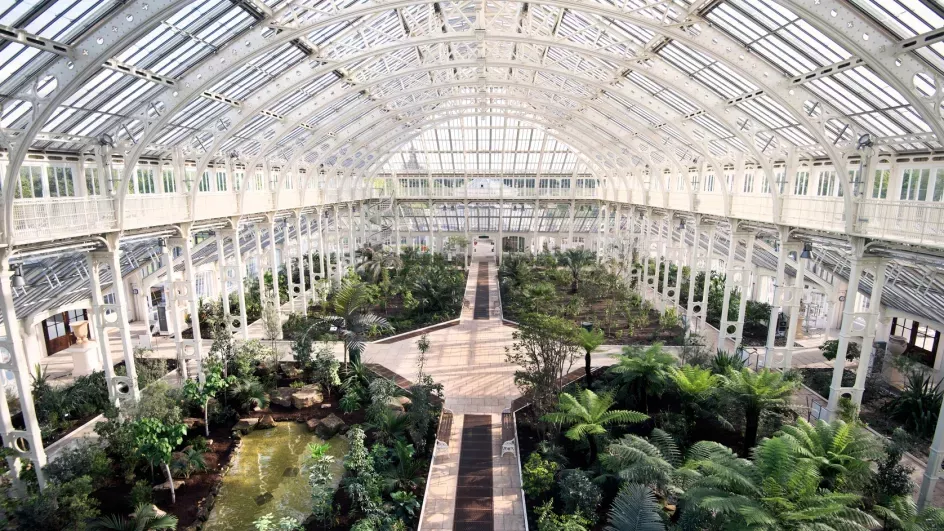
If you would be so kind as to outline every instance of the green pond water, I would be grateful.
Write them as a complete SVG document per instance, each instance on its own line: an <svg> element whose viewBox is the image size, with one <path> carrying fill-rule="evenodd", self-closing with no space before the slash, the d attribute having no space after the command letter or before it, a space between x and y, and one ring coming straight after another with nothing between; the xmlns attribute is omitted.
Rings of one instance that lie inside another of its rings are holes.
<svg viewBox="0 0 944 531"><path fill-rule="evenodd" d="M203 529L209 531L245 531L253 529L252 522L261 516L272 512L278 518L289 515L303 521L310 513L310 489L305 464L308 457L307 446L312 443L323 443L321 439L308 431L305 424L292 422L278 423L275 429L254 431L243 437L242 443L233 458L233 465L222 481L220 492L209 518ZM330 440L330 454L336 457L334 468L335 480L339 481L343 469L341 463L343 455L347 453L349 445L346 438L338 436Z"/></svg>

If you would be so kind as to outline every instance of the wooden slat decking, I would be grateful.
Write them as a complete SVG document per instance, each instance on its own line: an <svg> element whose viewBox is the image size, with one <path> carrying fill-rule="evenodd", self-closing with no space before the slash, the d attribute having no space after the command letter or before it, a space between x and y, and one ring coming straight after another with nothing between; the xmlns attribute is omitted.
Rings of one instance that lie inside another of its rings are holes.
<svg viewBox="0 0 944 531"><path fill-rule="evenodd" d="M491 415L464 415L460 451L453 527L454 531L477 531L494 529L492 430Z"/></svg>
<svg viewBox="0 0 944 531"><path fill-rule="evenodd" d="M478 265L478 269L475 300L473 315L473 319L480 320L487 320L489 317L490 302L489 295L489 271L490 263L482 261Z"/></svg>

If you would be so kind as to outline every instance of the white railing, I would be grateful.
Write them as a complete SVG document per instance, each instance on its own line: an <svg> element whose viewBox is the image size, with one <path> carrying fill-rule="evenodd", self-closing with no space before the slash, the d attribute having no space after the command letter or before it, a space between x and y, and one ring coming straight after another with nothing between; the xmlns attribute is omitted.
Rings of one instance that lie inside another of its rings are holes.
<svg viewBox="0 0 944 531"><path fill-rule="evenodd" d="M773 204L771 195L748 195L736 194L731 197L732 202L731 211L735 217L757 221L766 222L773 222Z"/></svg>
<svg viewBox="0 0 944 531"><path fill-rule="evenodd" d="M233 216L238 214L238 195L234 192L198 192L196 198L196 204L194 214L194 219L209 219Z"/></svg>
<svg viewBox="0 0 944 531"><path fill-rule="evenodd" d="M243 197L242 212L244 214L260 213L273 210L274 197L271 192L263 190L264 191L247 191Z"/></svg>
<svg viewBox="0 0 944 531"><path fill-rule="evenodd" d="M784 196L781 215L783 224L818 230L844 231L844 200L840 197L791 196Z"/></svg>
<svg viewBox="0 0 944 531"><path fill-rule="evenodd" d="M125 196L123 227L125 229L146 227L183 221L189 219L190 196L183 194L137 194Z"/></svg>
<svg viewBox="0 0 944 531"><path fill-rule="evenodd" d="M857 233L868 237L907 241L911 243L940 245L944 244L944 204L928 202L902 201L892 201L880 199L872 199L859 202L855 227Z"/></svg>
<svg viewBox="0 0 944 531"><path fill-rule="evenodd" d="M44 198L40 199L15 199L13 209L14 233L18 242L27 242L83 235L117 229L114 197L90 196L84 197Z"/></svg>

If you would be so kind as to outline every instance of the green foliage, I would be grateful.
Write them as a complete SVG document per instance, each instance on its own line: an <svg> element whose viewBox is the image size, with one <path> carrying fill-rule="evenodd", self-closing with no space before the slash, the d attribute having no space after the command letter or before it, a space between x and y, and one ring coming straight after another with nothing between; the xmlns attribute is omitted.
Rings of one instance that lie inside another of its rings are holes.
<svg viewBox="0 0 944 531"><path fill-rule="evenodd" d="M738 371L729 371L723 378L723 389L739 407L743 408L745 419L745 431L743 455L747 455L748 452L756 443L761 415L768 411L776 411L789 409L789 399L793 392L800 386L800 382L794 377L777 371L763 368L756 372L748 368Z"/></svg>
<svg viewBox="0 0 944 531"><path fill-rule="evenodd" d="M356 513L366 516L377 515L381 510L381 496L382 478L375 470L373 461L370 457L364 443L365 435L362 429L358 426L353 426L348 434L350 445L349 451L344 460L344 466L346 473L342 483Z"/></svg>
<svg viewBox="0 0 944 531"><path fill-rule="evenodd" d="M91 441L84 441L62 451L58 457L43 469L48 480L62 484L87 475L95 483L99 483L110 476L112 463L102 446Z"/></svg>
<svg viewBox="0 0 944 531"><path fill-rule="evenodd" d="M246 412L265 407L268 403L268 398L265 387L259 379L255 377L245 377L232 380L226 388L227 395L232 404L242 411Z"/></svg>
<svg viewBox="0 0 944 531"><path fill-rule="evenodd" d="M730 353L724 350L718 349L714 357L711 361L710 368L713 374L724 375L731 371L740 371L745 368L746 364L745 360L737 353Z"/></svg>
<svg viewBox="0 0 944 531"><path fill-rule="evenodd" d="M237 381L235 376L224 377L223 372L223 367L221 363L209 362L204 367L205 378L202 385L198 382L194 380L187 380L182 388L185 398L199 405L204 415L204 423L206 436L209 436L208 402Z"/></svg>
<svg viewBox="0 0 944 531"><path fill-rule="evenodd" d="M133 427L137 452L152 465L167 464L171 463L171 456L174 448L182 442L187 430L184 424L169 425L156 418L142 418L134 422Z"/></svg>
<svg viewBox="0 0 944 531"><path fill-rule="evenodd" d="M934 432L944 396L944 390L942 390L941 382L933 383L931 374L926 376L918 372L911 372L908 376L902 393L884 406L887 412L895 419L902 423L907 431L930 437Z"/></svg>
<svg viewBox="0 0 944 531"><path fill-rule="evenodd" d="M174 476L188 478L195 472L207 470L204 452L195 449L191 447L188 447L179 452L172 454L172 460L170 467Z"/></svg>
<svg viewBox="0 0 944 531"><path fill-rule="evenodd" d="M420 508L420 503L412 492L398 491L392 493L391 497L394 515L399 519L403 521L412 521L415 517Z"/></svg>
<svg viewBox="0 0 944 531"><path fill-rule="evenodd" d="M111 410L106 413L106 421L95 424L94 431L98 436L107 455L119 468L126 482L130 483L134 482L135 470L143 460L136 451L133 421L125 420L118 416L117 410Z"/></svg>
<svg viewBox="0 0 944 531"><path fill-rule="evenodd" d="M595 253L582 249L567 249L557 256L558 263L568 269L571 275L571 293L577 293L582 271L595 262Z"/></svg>
<svg viewBox="0 0 944 531"><path fill-rule="evenodd" d="M825 359L832 361L837 357L839 340L828 340L818 347ZM847 345L846 360L851 361L859 358L861 353L861 349L859 344L851 341Z"/></svg>
<svg viewBox="0 0 944 531"><path fill-rule="evenodd" d="M398 441L403 441L410 424L410 419L407 415L395 412L387 408L382 406L372 417L368 424L371 429L376 430L375 436L379 443L389 446Z"/></svg>
<svg viewBox="0 0 944 531"><path fill-rule="evenodd" d="M814 463L822 479L822 488L845 492L856 491L867 483L871 475L871 463L877 460L882 454L882 446L867 430L856 424L850 424L840 420L829 422L818 420L814 425L799 417L796 426L784 426L778 435L788 443L800 459L808 460Z"/></svg>
<svg viewBox="0 0 944 531"><path fill-rule="evenodd" d="M148 503L135 505L135 510L130 518L120 515L112 515L98 519L91 524L89 528L98 531L174 531L177 527L177 518L171 515L158 515L153 505Z"/></svg>
<svg viewBox="0 0 944 531"><path fill-rule="evenodd" d="M351 361L359 361L359 354L363 349L368 335L376 330L390 329L390 326L386 319L370 312L371 302L371 294L368 285L356 279L346 278L341 287L335 295L333 307L334 315L322 317L322 321L328 325L334 326L340 339L345 343L345 362L347 357L351 353Z"/></svg>
<svg viewBox="0 0 944 531"><path fill-rule="evenodd" d="M307 466L309 473L309 484L311 488L312 513L318 521L324 523L328 521L333 513L333 499L335 491L331 469L336 458L328 454L329 444L309 444L308 448L309 454L307 462Z"/></svg>
<svg viewBox="0 0 944 531"><path fill-rule="evenodd" d="M597 509L602 499L602 492L599 486L593 483L588 475L580 470L570 470L564 472L559 486L560 492L560 498L566 513L584 515L590 522L595 519Z"/></svg>
<svg viewBox="0 0 944 531"><path fill-rule="evenodd" d="M589 389L585 389L575 397L568 393L561 393L557 411L547 414L541 419L547 422L558 423L569 428L566 433L567 438L574 440L589 439L591 452L590 457L591 463L595 461L598 453L596 437L607 434L606 426L643 422L648 419L648 415L634 411L609 409L616 403L610 392L598 395Z"/></svg>
<svg viewBox="0 0 944 531"><path fill-rule="evenodd" d="M538 531L588 531L591 522L580 514L558 515L553 511L552 502L548 501L543 505L535 508L535 512L538 516Z"/></svg>
<svg viewBox="0 0 944 531"><path fill-rule="evenodd" d="M138 480L132 485L129 496L131 505L136 507L141 504L145 504L149 505L153 503L153 488L150 483L144 480Z"/></svg>
<svg viewBox="0 0 944 531"><path fill-rule="evenodd" d="M580 348L577 342L577 327L562 318L536 314L530 314L521 319L519 329L512 334L514 342L511 347L506 347L506 361L517 367L514 378L516 384L531 401L535 414L539 416L552 410L557 400L557 395L561 390L560 380L569 370Z"/></svg>
<svg viewBox="0 0 944 531"><path fill-rule="evenodd" d="M874 511L884 522L884 529L907 531L944 531L944 508L928 507L919 512L913 498L909 495L894 497L888 502L887 506L875 506Z"/></svg>
<svg viewBox="0 0 944 531"><path fill-rule="evenodd" d="M130 410L132 417L137 418L151 417L168 424L175 424L182 421L183 417L182 411L180 406L182 399L181 391L173 388L165 381L157 381L147 388L141 391L141 395L138 401Z"/></svg>
<svg viewBox="0 0 944 531"><path fill-rule="evenodd" d="M110 406L104 373L100 371L76 379L72 384L65 386L52 386L46 371L37 365L33 375L32 391L37 419L44 429L44 438L48 443L54 433L68 429L72 424L105 411Z"/></svg>
<svg viewBox="0 0 944 531"><path fill-rule="evenodd" d="M252 524L256 531L299 531L303 529L301 523L293 517L286 516L276 520L272 513L268 513L254 521Z"/></svg>
<svg viewBox="0 0 944 531"><path fill-rule="evenodd" d="M636 483L629 483L622 489L614 500L608 515L608 524L604 531L664 531L666 526L663 520L661 508L651 489L644 485Z"/></svg>
<svg viewBox="0 0 944 531"><path fill-rule="evenodd" d="M522 471L523 479L523 488L526 494L533 498L537 498L547 492L554 486L555 480L555 476L559 467L557 463L543 459L539 453L535 452L530 455Z"/></svg>
<svg viewBox="0 0 944 531"><path fill-rule="evenodd" d="M333 389L337 389L341 384L340 374L339 376L340 362L335 358L331 343L321 343L319 347L315 350L315 356L311 363L311 367L315 382L320 384L325 392L330 396Z"/></svg>
<svg viewBox="0 0 944 531"><path fill-rule="evenodd" d="M622 354L617 356L618 363L609 369L610 373L617 375L617 381L623 390L631 386L636 390L637 396L645 411L648 411L648 397L652 395L659 395L664 391L671 374L671 369L677 364L674 356L662 350L662 343L657 343L645 349L638 347L624 347Z"/></svg>
<svg viewBox="0 0 944 531"><path fill-rule="evenodd" d="M4 515L9 519L6 523L6 529L18 531L81 531L88 529L87 522L99 515L97 500L91 497L93 490L93 480L88 476L82 476L62 483L50 482L41 493L32 485L25 495L19 498L9 498L4 495L0 501L2 508L1 523Z"/></svg>
<svg viewBox="0 0 944 531"><path fill-rule="evenodd" d="M876 526L876 520L858 508L859 495L833 492L821 488L821 477L816 463L797 454L787 439L780 437L764 440L756 449L753 461L739 458L729 449L717 443L704 441L694 444L684 468L693 475L693 484L685 493L685 500L729 528L765 531L816 529L870 530Z"/></svg>
<svg viewBox="0 0 944 531"><path fill-rule="evenodd" d="M152 383L161 379L168 373L167 359L146 357L153 352L149 349L137 348L134 351L134 362L139 389L143 389L147 387Z"/></svg>
<svg viewBox="0 0 944 531"><path fill-rule="evenodd" d="M884 454L878 465L877 470L868 489L871 498L879 505L888 504L893 498L912 495L915 485L911 478L912 468L902 464L902 459L909 442L909 435L899 427L884 447Z"/></svg>
<svg viewBox="0 0 944 531"><path fill-rule="evenodd" d="M404 491L412 493L420 493L425 483L426 476L425 472L427 462L416 458L414 446L401 441L395 441L392 448L393 460L383 473L386 491Z"/></svg>
<svg viewBox="0 0 944 531"><path fill-rule="evenodd" d="M602 460L605 469L617 473L620 479L631 484L641 484L651 488L664 496L671 494L681 494L682 490L678 487L682 481L675 470L681 463L681 456L673 439L662 430L654 429L649 439L634 435L627 435L608 446Z"/></svg>

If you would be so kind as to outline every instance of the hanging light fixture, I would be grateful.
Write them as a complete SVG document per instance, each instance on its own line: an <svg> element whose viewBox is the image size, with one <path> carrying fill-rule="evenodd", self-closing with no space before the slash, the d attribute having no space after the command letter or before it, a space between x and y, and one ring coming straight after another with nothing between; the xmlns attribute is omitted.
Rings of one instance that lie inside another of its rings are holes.
<svg viewBox="0 0 944 531"><path fill-rule="evenodd" d="M679 231L684 231L686 227L685 220L684 218L680 218L680 222L678 228Z"/></svg>
<svg viewBox="0 0 944 531"><path fill-rule="evenodd" d="M158 241L160 252L163 254L168 252L168 248L166 239L164 238L159 238Z"/></svg>
<svg viewBox="0 0 944 531"><path fill-rule="evenodd" d="M14 273L11 278L11 283L12 287L17 288L21 288L25 287L26 283L25 279L22 272L22 265L17 265L13 266Z"/></svg>
<svg viewBox="0 0 944 531"><path fill-rule="evenodd" d="M811 242L804 242L803 249L800 255L800 258L807 259L811 259L811 252L813 247Z"/></svg>

